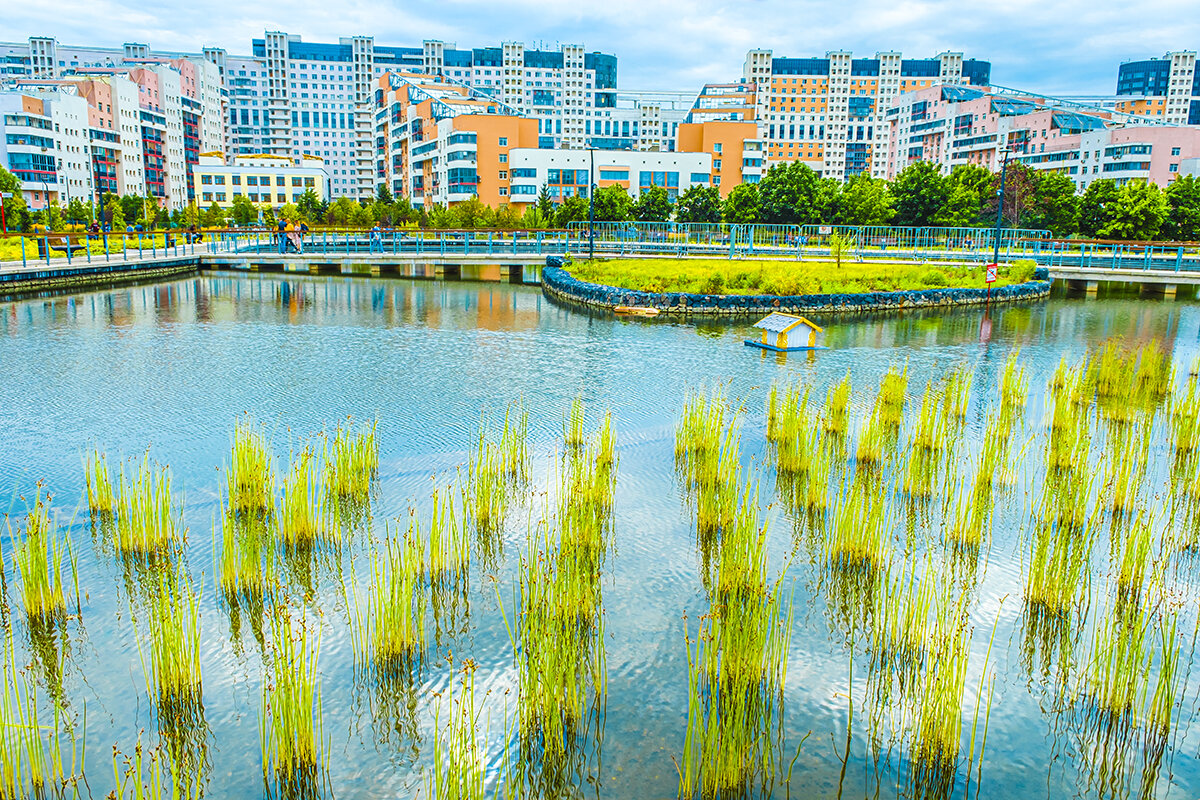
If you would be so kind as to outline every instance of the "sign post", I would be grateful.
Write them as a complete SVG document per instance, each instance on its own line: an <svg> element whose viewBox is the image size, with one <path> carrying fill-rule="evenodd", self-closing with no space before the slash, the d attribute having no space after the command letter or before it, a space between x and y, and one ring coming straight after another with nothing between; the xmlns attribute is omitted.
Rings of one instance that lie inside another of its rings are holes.
<svg viewBox="0 0 1200 800"><path fill-rule="evenodd" d="M7 228L4 207L4 200L13 197L13 193L9 192L0 192L0 233L7 233Z"/></svg>
<svg viewBox="0 0 1200 800"><path fill-rule="evenodd" d="M986 278L985 278L987 289L987 302L990 302L990 292L991 286L997 279L997 266L994 262L986 266Z"/></svg>

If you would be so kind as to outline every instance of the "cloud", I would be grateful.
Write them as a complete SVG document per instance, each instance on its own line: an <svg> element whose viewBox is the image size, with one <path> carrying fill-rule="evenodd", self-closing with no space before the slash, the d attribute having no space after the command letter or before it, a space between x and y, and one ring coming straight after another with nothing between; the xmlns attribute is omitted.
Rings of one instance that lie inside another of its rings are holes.
<svg viewBox="0 0 1200 800"><path fill-rule="evenodd" d="M1147 0L1132 11L1130 5L1109 0L1078 1L1014 0L1005 3L964 5L960 0L866 0L852 4L827 0L608 0L590 3L547 3L542 0L424 0L402 3L261 0L253 4L232 0L158 0L151 4L127 0L61 0L55 3L22 3L5 11L7 39L51 35L63 43L117 46L133 38L161 49L198 51L203 45L223 46L232 53L248 53L251 41L268 29L298 34L308 41L335 41L339 36L374 35L377 44L418 46L423 39L442 39L464 48L492 46L508 39L553 48L568 42L619 55L619 86L624 89L696 92L702 83L738 79L747 49L763 46L782 56L822 55L828 50L848 50L866 57L882 50L898 50L915 59L951 49L992 63L993 82L1015 88L1061 94L1112 94L1120 61L1158 56L1168 50L1195 48L1200 42L1200 21L1191 2Z"/></svg>

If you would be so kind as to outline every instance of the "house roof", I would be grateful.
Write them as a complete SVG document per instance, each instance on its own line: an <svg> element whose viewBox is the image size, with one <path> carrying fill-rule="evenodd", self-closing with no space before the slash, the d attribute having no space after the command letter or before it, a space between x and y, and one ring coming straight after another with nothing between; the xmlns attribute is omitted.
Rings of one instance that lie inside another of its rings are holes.
<svg viewBox="0 0 1200 800"><path fill-rule="evenodd" d="M755 324L753 326L777 333L784 333L802 323L821 333L822 328L803 317L786 314L779 312L773 312Z"/></svg>

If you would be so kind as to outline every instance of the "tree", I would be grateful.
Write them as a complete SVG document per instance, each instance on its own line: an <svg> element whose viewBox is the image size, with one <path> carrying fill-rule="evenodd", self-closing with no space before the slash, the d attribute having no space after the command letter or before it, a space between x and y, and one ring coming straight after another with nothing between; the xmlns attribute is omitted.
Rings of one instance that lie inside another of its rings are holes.
<svg viewBox="0 0 1200 800"><path fill-rule="evenodd" d="M719 223L721 219L721 200L719 188L694 185L684 191L680 196L676 204L676 221L684 223Z"/></svg>
<svg viewBox="0 0 1200 800"><path fill-rule="evenodd" d="M887 225L896 214L892 206L893 201L886 181L882 179L874 179L865 171L850 178L834 203L831 222L835 224L856 226Z"/></svg>
<svg viewBox="0 0 1200 800"><path fill-rule="evenodd" d="M1165 193L1169 208L1168 218L1163 228L1163 233L1166 238L1177 241L1194 241L1200 238L1200 179L1193 176L1179 177L1168 186Z"/></svg>
<svg viewBox="0 0 1200 800"><path fill-rule="evenodd" d="M1004 174L997 174L992 177L991 195L983 210L987 220L994 223L997 209L997 201L1003 179L1004 201L1003 219L1006 225L1013 227L1024 227L1029 223L1028 216L1034 209L1038 174L1024 163L1010 161Z"/></svg>
<svg viewBox="0 0 1200 800"><path fill-rule="evenodd" d="M347 197L343 196L331 203L325 213L326 220L329 224L337 226L348 226L353 224L358 204Z"/></svg>
<svg viewBox="0 0 1200 800"><path fill-rule="evenodd" d="M0 192L10 193L12 197L2 199L6 226L10 228L23 229L28 226L28 211L21 190L21 181L0 164Z"/></svg>
<svg viewBox="0 0 1200 800"><path fill-rule="evenodd" d="M1086 189L1079 202L1079 214L1078 231L1085 236L1094 238L1101 236L1100 232L1109 222L1109 207L1116 199L1119 192L1113 179L1101 179L1092 182Z"/></svg>
<svg viewBox="0 0 1200 800"><path fill-rule="evenodd" d="M386 183L380 183L377 187L376 203L386 206L390 206L393 202L393 196Z"/></svg>
<svg viewBox="0 0 1200 800"><path fill-rule="evenodd" d="M90 220L90 215L88 207L78 198L74 198L69 201L65 213L66 219L73 224L79 224Z"/></svg>
<svg viewBox="0 0 1200 800"><path fill-rule="evenodd" d="M172 224L172 214L164 207L155 205L147 205L147 213L152 216L148 219L154 229L165 230Z"/></svg>
<svg viewBox="0 0 1200 800"><path fill-rule="evenodd" d="M247 226L257 221L258 217L258 210L246 195L240 194L234 196L232 204L231 213L234 223L239 226Z"/></svg>
<svg viewBox="0 0 1200 800"><path fill-rule="evenodd" d="M452 227L465 229L485 227L490 227L490 222L494 219L494 215L490 208L481 202L477 195L456 204L451 208L453 222Z"/></svg>
<svg viewBox="0 0 1200 800"><path fill-rule="evenodd" d="M727 224L752 224L759 222L761 209L759 197L758 185L751 183L743 183L734 187L722 204L722 217Z"/></svg>
<svg viewBox="0 0 1200 800"><path fill-rule="evenodd" d="M1121 187L1114 201L1109 204L1108 222L1100 231L1101 236L1108 238L1145 241L1153 239L1158 235L1170 212L1170 206L1162 191L1153 183L1138 180L1129 182Z"/></svg>
<svg viewBox="0 0 1200 800"><path fill-rule="evenodd" d="M1039 175L1031 209L1027 222L1030 227L1048 229L1054 236L1061 237L1068 236L1077 230L1079 218L1079 198L1076 193L1076 185L1069 176L1058 172L1047 172Z"/></svg>
<svg viewBox="0 0 1200 800"><path fill-rule="evenodd" d="M199 226L201 222L201 215L198 206L194 201L188 203L183 213L183 217L182 221L184 226L190 226L194 225Z"/></svg>
<svg viewBox="0 0 1200 800"><path fill-rule="evenodd" d="M298 208L295 204L287 203L278 210L277 218L290 222L295 223L300 220L300 216Z"/></svg>
<svg viewBox="0 0 1200 800"><path fill-rule="evenodd" d="M549 220L554 217L554 208L553 203L550 197L547 184L543 184L539 192L536 205L543 218Z"/></svg>
<svg viewBox="0 0 1200 800"><path fill-rule="evenodd" d="M527 229L539 229L547 227L553 222L553 216L549 217L544 216L540 208L537 204L532 204L525 209L520 221L520 227Z"/></svg>
<svg viewBox="0 0 1200 800"><path fill-rule="evenodd" d="M555 213L554 224L556 228L566 228L570 222L579 222L588 220L588 201L584 198L575 196L566 199L560 204Z"/></svg>
<svg viewBox="0 0 1200 800"><path fill-rule="evenodd" d="M596 221L628 221L632 215L633 202L624 187L620 185L613 185L595 190L594 198L594 213Z"/></svg>
<svg viewBox="0 0 1200 800"><path fill-rule="evenodd" d="M303 218L310 222L315 223L322 221L326 208L326 204L321 201L313 189L307 189L300 197L296 204L299 212Z"/></svg>
<svg viewBox="0 0 1200 800"><path fill-rule="evenodd" d="M220 228L226 227L226 215L223 209L214 201L203 214L203 227Z"/></svg>
<svg viewBox="0 0 1200 800"><path fill-rule="evenodd" d="M669 220L673 207L665 188L657 186L651 186L641 192L639 197L632 207L633 216L640 222L661 222Z"/></svg>
<svg viewBox="0 0 1200 800"><path fill-rule="evenodd" d="M269 229L275 229L277 224L277 218L273 207L269 204L264 203L258 208L261 212L262 216L263 225Z"/></svg>
<svg viewBox="0 0 1200 800"><path fill-rule="evenodd" d="M786 164L777 164L771 167L758 186L761 222L772 224L814 224L821 221L826 214L826 206L832 199L827 190L822 193L820 180L814 171L805 163L797 161Z"/></svg>
<svg viewBox="0 0 1200 800"><path fill-rule="evenodd" d="M935 164L922 161L910 165L900 172L892 183L891 190L895 200L895 224L903 226L928 226L936 224L935 219L949 200L949 191L946 181Z"/></svg>
<svg viewBox="0 0 1200 800"><path fill-rule="evenodd" d="M119 231L124 229L127 225L124 214L123 205L120 198L114 194L109 194L104 196L106 197L105 213L108 219L112 231Z"/></svg>
<svg viewBox="0 0 1200 800"><path fill-rule="evenodd" d="M503 204L496 210L493 224L495 228L506 230L511 230L520 227L521 223L522 217L513 207L507 204Z"/></svg>

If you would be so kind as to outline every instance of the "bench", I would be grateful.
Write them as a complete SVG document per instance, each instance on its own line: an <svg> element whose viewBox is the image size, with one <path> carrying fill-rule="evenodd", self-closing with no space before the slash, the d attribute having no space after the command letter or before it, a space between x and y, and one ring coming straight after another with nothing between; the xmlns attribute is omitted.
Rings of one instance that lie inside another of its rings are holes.
<svg viewBox="0 0 1200 800"><path fill-rule="evenodd" d="M47 257L46 247L53 251L74 254L87 251L87 245L78 241L73 241L67 236L43 236L36 237L39 258Z"/></svg>

